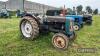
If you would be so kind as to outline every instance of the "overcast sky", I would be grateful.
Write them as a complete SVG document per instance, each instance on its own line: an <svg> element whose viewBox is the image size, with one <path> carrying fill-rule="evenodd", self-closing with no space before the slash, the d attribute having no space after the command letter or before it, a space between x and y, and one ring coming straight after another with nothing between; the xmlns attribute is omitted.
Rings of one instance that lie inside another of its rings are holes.
<svg viewBox="0 0 100 56"><path fill-rule="evenodd" d="M48 5L56 7L61 7L65 5L66 5L66 8L73 8L74 5L75 7L79 5L83 5L83 7L90 6L94 9L98 8L100 11L100 0L29 0L27 1L31 1L39 3ZM6 0L0 0L1 1L8 1Z"/></svg>

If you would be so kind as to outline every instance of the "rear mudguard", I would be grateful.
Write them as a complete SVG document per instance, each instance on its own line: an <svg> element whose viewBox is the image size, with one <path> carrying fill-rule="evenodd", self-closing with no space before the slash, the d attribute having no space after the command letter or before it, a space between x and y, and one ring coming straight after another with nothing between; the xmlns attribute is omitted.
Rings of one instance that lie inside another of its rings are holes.
<svg viewBox="0 0 100 56"><path fill-rule="evenodd" d="M23 17L27 16L31 17L36 20L39 25L40 23L36 16L29 14L25 14Z"/></svg>

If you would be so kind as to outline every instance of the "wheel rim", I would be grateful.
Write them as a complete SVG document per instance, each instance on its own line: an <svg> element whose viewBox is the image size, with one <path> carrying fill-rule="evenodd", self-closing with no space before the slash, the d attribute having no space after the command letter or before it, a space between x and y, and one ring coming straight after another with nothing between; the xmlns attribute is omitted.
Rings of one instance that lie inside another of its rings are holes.
<svg viewBox="0 0 100 56"><path fill-rule="evenodd" d="M65 40L60 36L58 36L54 38L54 45L59 48L64 48L66 44Z"/></svg>
<svg viewBox="0 0 100 56"><path fill-rule="evenodd" d="M79 26L77 25L75 25L74 28L74 30L79 30Z"/></svg>
<svg viewBox="0 0 100 56"><path fill-rule="evenodd" d="M22 22L21 26L21 30L24 36L28 38L31 37L32 33L32 26L30 22L26 20Z"/></svg>

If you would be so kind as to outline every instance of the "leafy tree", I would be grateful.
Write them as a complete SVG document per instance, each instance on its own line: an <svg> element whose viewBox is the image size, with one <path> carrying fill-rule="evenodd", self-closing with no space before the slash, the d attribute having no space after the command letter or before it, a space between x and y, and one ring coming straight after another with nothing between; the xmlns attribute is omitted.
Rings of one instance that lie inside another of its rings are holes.
<svg viewBox="0 0 100 56"><path fill-rule="evenodd" d="M77 13L80 14L82 13L83 6L82 5L78 5L80 6L77 6Z"/></svg>
<svg viewBox="0 0 100 56"><path fill-rule="evenodd" d="M86 9L87 13L91 8L90 6L87 6Z"/></svg>
<svg viewBox="0 0 100 56"><path fill-rule="evenodd" d="M93 11L91 8L89 12L91 15Z"/></svg>
<svg viewBox="0 0 100 56"><path fill-rule="evenodd" d="M87 5L86 10L89 14L92 14L93 11L90 6L88 6Z"/></svg>
<svg viewBox="0 0 100 56"><path fill-rule="evenodd" d="M95 9L93 13L96 14L98 14L98 9Z"/></svg>
<svg viewBox="0 0 100 56"><path fill-rule="evenodd" d="M72 13L72 9L71 8L67 8L67 14L71 14Z"/></svg>

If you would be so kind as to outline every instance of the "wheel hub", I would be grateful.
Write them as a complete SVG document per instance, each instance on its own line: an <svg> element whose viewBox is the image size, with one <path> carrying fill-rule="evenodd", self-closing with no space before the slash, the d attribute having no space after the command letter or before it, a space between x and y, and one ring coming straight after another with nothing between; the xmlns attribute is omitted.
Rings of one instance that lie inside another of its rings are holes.
<svg viewBox="0 0 100 56"><path fill-rule="evenodd" d="M25 32L27 33L31 33L32 29L32 26L28 23L26 23L25 26Z"/></svg>
<svg viewBox="0 0 100 56"><path fill-rule="evenodd" d="M78 24L77 26L76 24L74 27L74 30L78 30L79 28Z"/></svg>
<svg viewBox="0 0 100 56"><path fill-rule="evenodd" d="M65 40L62 38L60 37L58 37L54 39L54 42L57 47L61 48L65 47Z"/></svg>
<svg viewBox="0 0 100 56"><path fill-rule="evenodd" d="M25 22L22 22L21 27L22 32L25 37L31 37L32 32L32 28L31 24L27 21L23 21Z"/></svg>

